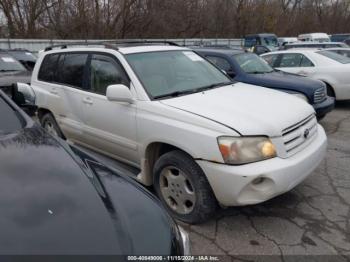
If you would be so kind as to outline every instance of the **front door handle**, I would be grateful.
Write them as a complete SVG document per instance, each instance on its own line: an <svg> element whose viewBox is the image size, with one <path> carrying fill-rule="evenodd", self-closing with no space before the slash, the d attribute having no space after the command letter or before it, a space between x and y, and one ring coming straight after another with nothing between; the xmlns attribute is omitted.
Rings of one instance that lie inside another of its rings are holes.
<svg viewBox="0 0 350 262"><path fill-rule="evenodd" d="M87 97L83 99L83 103L90 105L94 104L93 103L92 99L89 97Z"/></svg>

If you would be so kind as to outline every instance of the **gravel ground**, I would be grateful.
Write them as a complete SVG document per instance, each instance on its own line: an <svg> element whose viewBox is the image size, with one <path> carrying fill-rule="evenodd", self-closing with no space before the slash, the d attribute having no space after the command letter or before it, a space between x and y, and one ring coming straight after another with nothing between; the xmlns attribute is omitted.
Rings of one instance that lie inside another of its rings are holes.
<svg viewBox="0 0 350 262"><path fill-rule="evenodd" d="M350 125L350 102L338 104L336 109L320 122L327 132L329 141L328 150L326 158L312 175L290 192L266 202L255 206L225 209L213 219L203 224L190 226L184 225L189 232L192 246L192 254L197 255L225 255L220 257L220 261L350 261Z"/></svg>

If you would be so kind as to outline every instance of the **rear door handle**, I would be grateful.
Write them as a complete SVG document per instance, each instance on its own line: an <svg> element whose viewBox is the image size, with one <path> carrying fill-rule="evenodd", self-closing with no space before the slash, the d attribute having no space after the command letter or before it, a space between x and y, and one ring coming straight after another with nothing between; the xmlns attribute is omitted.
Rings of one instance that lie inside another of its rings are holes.
<svg viewBox="0 0 350 262"><path fill-rule="evenodd" d="M93 103L92 99L89 97L87 97L83 99L83 103L86 104L92 105Z"/></svg>

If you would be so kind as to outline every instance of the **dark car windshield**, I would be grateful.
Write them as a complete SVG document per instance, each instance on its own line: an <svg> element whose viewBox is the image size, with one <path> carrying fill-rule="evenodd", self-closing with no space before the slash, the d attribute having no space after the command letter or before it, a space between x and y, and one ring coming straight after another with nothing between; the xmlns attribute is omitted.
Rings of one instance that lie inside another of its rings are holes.
<svg viewBox="0 0 350 262"><path fill-rule="evenodd" d="M278 45L278 39L274 36L269 36L261 38L263 39L263 45L269 46L272 47L277 47Z"/></svg>
<svg viewBox="0 0 350 262"><path fill-rule="evenodd" d="M160 98L168 96L175 96L197 92L206 89L212 88L231 83L231 80L222 72L210 63L192 51L180 51L171 51L153 52L129 54L126 57L129 63L139 78L147 92L152 98Z"/></svg>
<svg viewBox="0 0 350 262"><path fill-rule="evenodd" d="M16 59L20 61L28 61L33 62L35 63L37 59L31 52L25 51L9 51L10 55L12 56Z"/></svg>
<svg viewBox="0 0 350 262"><path fill-rule="evenodd" d="M269 73L274 71L274 69L269 65L265 61L255 54L251 53L241 53L243 54L238 54L233 56L234 58L242 69L245 72L249 74Z"/></svg>
<svg viewBox="0 0 350 262"><path fill-rule="evenodd" d="M333 52L324 50L325 51L318 51L317 53L333 60L343 64L349 64L350 62L350 58Z"/></svg>
<svg viewBox="0 0 350 262"><path fill-rule="evenodd" d="M0 125L0 136L3 135L15 132L21 129L22 129L23 125L22 121L16 113L16 112L3 98L0 93L0 120L1 118Z"/></svg>
<svg viewBox="0 0 350 262"><path fill-rule="evenodd" d="M26 71L26 68L19 62L13 57L9 55L5 54L1 54L0 57L0 72L15 71Z"/></svg>

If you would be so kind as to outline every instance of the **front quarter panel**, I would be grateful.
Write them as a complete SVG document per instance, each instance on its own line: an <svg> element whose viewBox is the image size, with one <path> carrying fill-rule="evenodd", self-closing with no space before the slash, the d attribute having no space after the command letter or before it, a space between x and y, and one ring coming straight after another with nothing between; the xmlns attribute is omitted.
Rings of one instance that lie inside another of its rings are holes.
<svg viewBox="0 0 350 262"><path fill-rule="evenodd" d="M234 130L213 121L182 110L165 105L157 101L138 102L137 128L138 132L138 137L140 145L140 153L142 157L145 157L147 146L155 142L160 142L169 144L178 148L186 152L196 159L202 159L210 161L223 163L223 160L217 142L217 137L224 135L231 136L240 136Z"/></svg>

